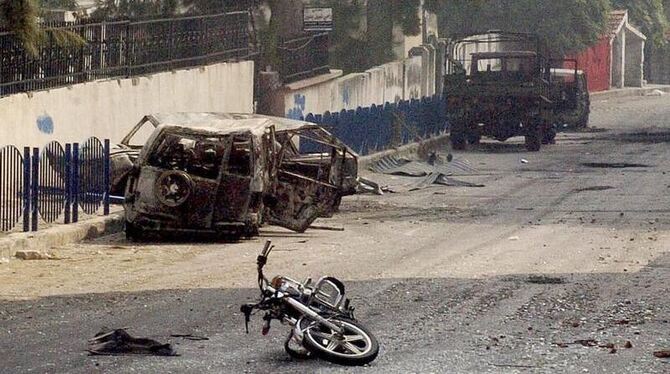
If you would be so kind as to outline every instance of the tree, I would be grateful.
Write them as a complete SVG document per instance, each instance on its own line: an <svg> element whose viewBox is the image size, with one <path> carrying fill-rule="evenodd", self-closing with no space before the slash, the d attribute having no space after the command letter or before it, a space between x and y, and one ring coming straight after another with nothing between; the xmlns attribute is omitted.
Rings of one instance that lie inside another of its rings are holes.
<svg viewBox="0 0 670 374"><path fill-rule="evenodd" d="M3 0L0 4L0 16L2 20L2 24L9 30L15 33L24 46L26 50L33 54L37 53L37 45L42 35L38 23L38 8L33 0Z"/></svg>
<svg viewBox="0 0 670 374"><path fill-rule="evenodd" d="M554 55L559 56L582 50L596 42L602 35L608 22L610 5L608 0L566 0L562 1L550 0L426 0L426 8L438 15L441 34L446 36L464 34L495 29L516 32L528 32L537 33Z"/></svg>
<svg viewBox="0 0 670 374"><path fill-rule="evenodd" d="M77 7L77 0L38 0L37 5L42 9L58 9L75 10Z"/></svg>
<svg viewBox="0 0 670 374"><path fill-rule="evenodd" d="M612 6L616 9L627 9L629 13L629 18L632 23L640 28L640 29L647 37L652 47L659 47L666 44L666 40L665 35L669 28L667 15L664 6L663 0L612 0Z"/></svg>

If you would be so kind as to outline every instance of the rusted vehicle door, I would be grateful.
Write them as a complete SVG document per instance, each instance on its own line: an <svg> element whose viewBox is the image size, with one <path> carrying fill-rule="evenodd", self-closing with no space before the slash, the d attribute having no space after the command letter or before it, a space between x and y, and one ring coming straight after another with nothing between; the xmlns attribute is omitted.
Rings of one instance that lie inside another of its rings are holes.
<svg viewBox="0 0 670 374"><path fill-rule="evenodd" d="M247 132L230 136L226 139L224 160L219 187L217 192L215 212L214 213L214 222L224 222L228 224L231 222L245 223L249 218L249 212L252 194L250 187L252 176L255 156L253 152L253 145L252 138Z"/></svg>
<svg viewBox="0 0 670 374"><path fill-rule="evenodd" d="M285 132L278 135L275 144L279 144L272 158L276 162L272 167L272 175L275 175L271 202L268 207L269 215L269 222L299 232L304 232L316 218L334 210L339 202L341 191L338 183L341 183L341 176L337 171L341 169L345 151L336 146L324 142L322 145L328 149L330 153L327 162L305 162L296 156L295 138L299 136L299 132Z"/></svg>

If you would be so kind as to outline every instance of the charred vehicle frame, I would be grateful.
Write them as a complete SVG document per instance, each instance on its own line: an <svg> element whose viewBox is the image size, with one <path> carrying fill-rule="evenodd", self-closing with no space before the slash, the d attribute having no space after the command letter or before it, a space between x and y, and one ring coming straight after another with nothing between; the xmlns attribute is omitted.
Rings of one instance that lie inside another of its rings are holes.
<svg viewBox="0 0 670 374"><path fill-rule="evenodd" d="M250 236L256 234L261 224L267 222L302 232L318 217L330 215L337 209L342 195L356 186L357 155L319 126L305 122L263 116L202 113L181 113L172 117L164 116L165 123L155 129L129 172L124 205L126 212L126 233L129 238L142 238L145 232L207 232L232 236ZM309 143L316 152L300 153L301 144Z"/></svg>

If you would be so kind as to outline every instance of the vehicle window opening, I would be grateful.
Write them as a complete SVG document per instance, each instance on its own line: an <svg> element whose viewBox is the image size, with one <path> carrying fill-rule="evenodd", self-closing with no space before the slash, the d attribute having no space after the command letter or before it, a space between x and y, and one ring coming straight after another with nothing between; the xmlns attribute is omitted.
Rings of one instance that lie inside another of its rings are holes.
<svg viewBox="0 0 670 374"><path fill-rule="evenodd" d="M238 136L234 136L228 163L228 173L245 176L249 176L251 173L251 139L246 137Z"/></svg>
<svg viewBox="0 0 670 374"><path fill-rule="evenodd" d="M224 149L219 138L213 137L190 137L174 135L171 134L164 137L149 160L149 165L163 169L183 171L192 175L210 179L214 179L218 178L222 158L224 153Z"/></svg>
<svg viewBox="0 0 670 374"><path fill-rule="evenodd" d="M140 126L136 128L134 132L128 141L128 145L132 147L142 147L150 137L155 129L155 125L148 120L145 120Z"/></svg>

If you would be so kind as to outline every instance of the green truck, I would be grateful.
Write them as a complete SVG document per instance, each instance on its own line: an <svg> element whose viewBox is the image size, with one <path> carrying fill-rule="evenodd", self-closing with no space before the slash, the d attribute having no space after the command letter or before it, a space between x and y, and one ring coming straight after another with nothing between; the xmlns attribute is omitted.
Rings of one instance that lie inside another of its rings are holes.
<svg viewBox="0 0 670 374"><path fill-rule="evenodd" d="M578 70L574 60L551 60L546 57L539 41L534 35L495 31L472 35L451 41L447 50L443 97L446 102L447 112L451 127L451 143L455 150L465 149L467 144L477 144L483 135L501 141L516 136L524 136L527 151L539 151L542 144L553 144L557 128L566 124L574 126L585 126L588 121L588 95L584 74ZM573 69L564 68L571 63L575 63Z"/></svg>

